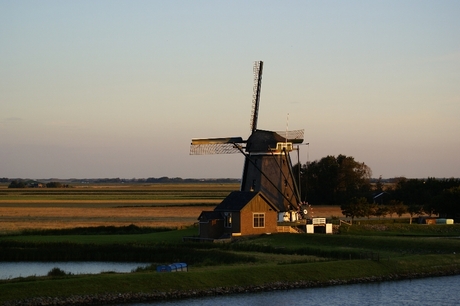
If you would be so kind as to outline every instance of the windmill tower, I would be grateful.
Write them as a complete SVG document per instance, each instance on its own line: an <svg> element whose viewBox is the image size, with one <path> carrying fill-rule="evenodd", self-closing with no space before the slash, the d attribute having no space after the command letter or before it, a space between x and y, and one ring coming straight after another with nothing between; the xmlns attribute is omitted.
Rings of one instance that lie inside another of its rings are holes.
<svg viewBox="0 0 460 306"><path fill-rule="evenodd" d="M254 81L252 110L250 123L251 133L246 141L241 137L208 138L192 139L190 150L190 155L242 153L245 157L241 186L239 191L248 191L261 192L282 212L297 211L301 202L295 178L292 172L292 165L289 153L294 149L294 144L299 144L303 142L304 130L288 131L280 132L258 129L257 126L263 67L263 61L257 61L254 65Z"/></svg>

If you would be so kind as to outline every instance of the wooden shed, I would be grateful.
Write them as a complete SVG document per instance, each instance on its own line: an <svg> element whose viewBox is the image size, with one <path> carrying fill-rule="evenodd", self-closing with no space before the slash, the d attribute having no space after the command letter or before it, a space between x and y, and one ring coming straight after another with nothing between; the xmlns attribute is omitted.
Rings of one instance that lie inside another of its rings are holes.
<svg viewBox="0 0 460 306"><path fill-rule="evenodd" d="M209 238L213 239L228 238L234 236L251 235L267 233L273 233L277 231L277 224L278 208L265 197L262 192L238 191L234 191L227 196L213 211L203 211L198 218L200 226L200 238Z"/></svg>
<svg viewBox="0 0 460 306"><path fill-rule="evenodd" d="M209 239L214 239L219 238L223 236L224 232L223 220L224 220L223 216L220 212L210 211L203 211L198 218L199 222L199 230L200 238Z"/></svg>

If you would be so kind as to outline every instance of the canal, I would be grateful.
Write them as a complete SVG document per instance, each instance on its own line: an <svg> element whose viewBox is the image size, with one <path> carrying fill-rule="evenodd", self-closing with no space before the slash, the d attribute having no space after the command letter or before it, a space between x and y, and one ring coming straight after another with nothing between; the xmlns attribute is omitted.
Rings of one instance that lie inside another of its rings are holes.
<svg viewBox="0 0 460 306"><path fill-rule="evenodd" d="M273 305L280 306L284 305L295 306L313 305L336 306L358 305L362 306L371 305L406 305L447 306L460 304L460 275L455 276L449 276L387 282L363 284L344 285L319 288L301 289L223 296L209 297L166 302L129 304L132 306L212 306L216 305L223 306L269 306Z"/></svg>

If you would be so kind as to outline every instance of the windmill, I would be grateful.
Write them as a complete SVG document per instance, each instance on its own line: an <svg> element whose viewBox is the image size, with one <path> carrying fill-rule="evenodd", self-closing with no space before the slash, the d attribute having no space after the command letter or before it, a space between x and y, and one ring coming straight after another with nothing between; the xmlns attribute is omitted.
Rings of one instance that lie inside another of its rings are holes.
<svg viewBox="0 0 460 306"><path fill-rule="evenodd" d="M241 137L208 138L192 139L190 150L190 155L242 153L245 157L243 172L240 191L247 191L262 192L283 214L287 212L298 211L301 200L292 170L292 165L289 153L294 149L294 144L299 144L303 142L303 130L288 131L280 132L258 129L257 125L261 88L263 65L263 61L255 61L254 66L254 79L253 96L250 126L251 135L245 140Z"/></svg>

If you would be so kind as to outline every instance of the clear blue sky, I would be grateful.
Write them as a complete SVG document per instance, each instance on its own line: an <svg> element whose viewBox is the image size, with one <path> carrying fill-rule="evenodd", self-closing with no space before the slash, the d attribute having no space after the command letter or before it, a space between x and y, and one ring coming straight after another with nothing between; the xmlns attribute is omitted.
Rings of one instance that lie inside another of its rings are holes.
<svg viewBox="0 0 460 306"><path fill-rule="evenodd" d="M317 160L328 155L344 154L366 164L372 169L373 177L460 177L460 1L245 1L0 1L0 177L47 178L88 178L111 177L134 178L161 177L204 178L241 177L243 162L243 155L189 156L190 139L200 137L248 136L253 84L252 66L254 61L262 59L265 63L258 128L285 131L288 112L290 129L305 129L305 141L311 144L301 148L301 162Z"/></svg>

